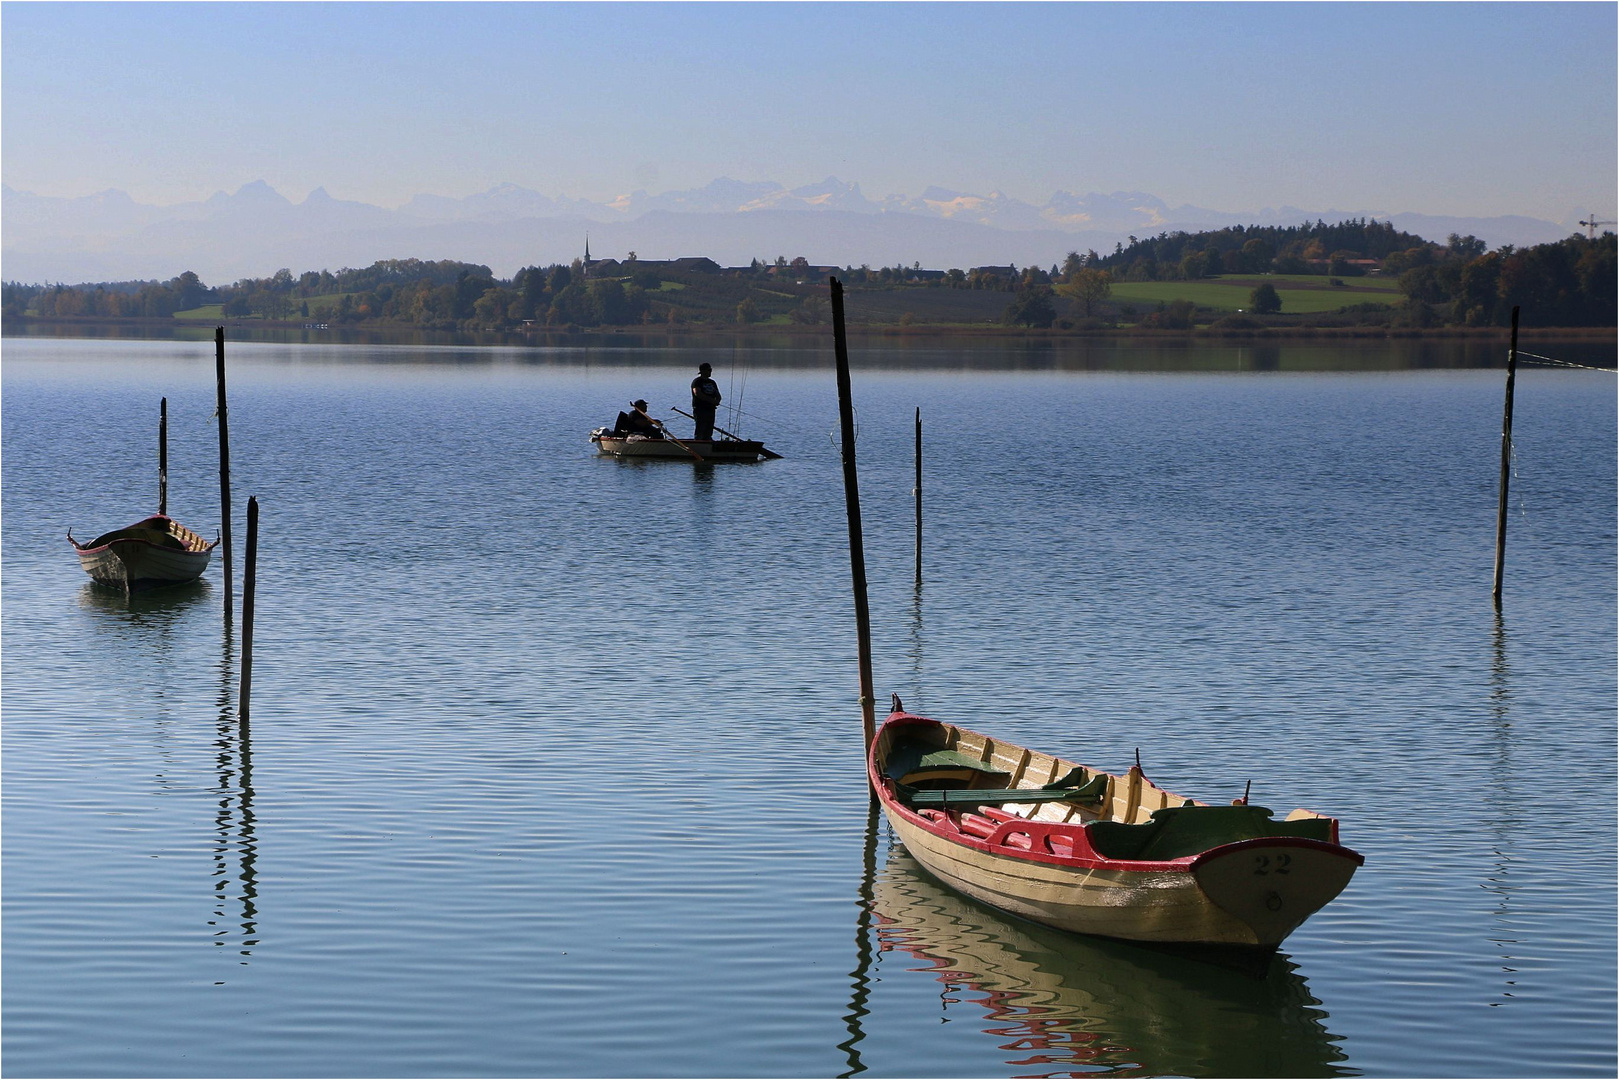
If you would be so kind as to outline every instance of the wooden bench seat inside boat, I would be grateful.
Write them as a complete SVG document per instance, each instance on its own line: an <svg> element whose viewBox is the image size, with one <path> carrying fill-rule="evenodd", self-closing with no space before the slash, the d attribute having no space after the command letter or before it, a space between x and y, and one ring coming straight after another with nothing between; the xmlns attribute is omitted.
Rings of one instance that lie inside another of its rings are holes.
<svg viewBox="0 0 1619 1080"><path fill-rule="evenodd" d="M1005 788L1010 782L1010 774L995 768L985 761L949 749L930 749L917 743L896 747L887 763L887 775L905 787L927 789L989 788L994 789Z"/></svg>
<svg viewBox="0 0 1619 1080"><path fill-rule="evenodd" d="M966 807L991 805L1066 802L1100 803L1106 795L1108 778L1104 775L1098 775L1081 786L1066 786L1059 782L1038 788L1000 788L917 790L908 793L908 800L914 807Z"/></svg>
<svg viewBox="0 0 1619 1080"><path fill-rule="evenodd" d="M953 750L933 749L913 745L897 748L888 761L887 774L897 782L903 796L913 807L962 808L1009 803L1039 803L1061 801L1100 802L1107 793L1107 776L1100 774L1092 776L1082 767L1076 767L1064 776L1040 788L1010 788L1011 775L985 762Z"/></svg>
<svg viewBox="0 0 1619 1080"><path fill-rule="evenodd" d="M1297 837L1332 842L1331 822L1324 818L1307 818L1276 821L1268 808L1247 805L1207 806L1190 804L1153 811L1149 822L1139 824L1099 821L1087 826L1087 835L1097 854L1116 859L1166 861L1199 854L1212 848L1244 840L1268 837Z"/></svg>

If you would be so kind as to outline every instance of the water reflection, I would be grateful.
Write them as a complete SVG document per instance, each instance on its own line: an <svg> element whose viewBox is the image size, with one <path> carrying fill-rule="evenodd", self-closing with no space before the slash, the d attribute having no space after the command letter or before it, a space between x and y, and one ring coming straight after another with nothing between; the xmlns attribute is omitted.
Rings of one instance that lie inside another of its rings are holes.
<svg viewBox="0 0 1619 1080"><path fill-rule="evenodd" d="M839 1077L851 1077L865 1071L858 1047L864 1036L863 1020L870 1012L868 1005L871 986L871 970L876 954L872 933L877 840L880 826L879 805L874 795L869 801L863 848L863 865L856 931L856 968L850 973L851 983L850 1007L843 1020L850 1037L837 1047L845 1053L848 1067Z"/></svg>
<svg viewBox="0 0 1619 1080"><path fill-rule="evenodd" d="M1482 886L1495 899L1490 910L1492 944L1498 953L1505 984L1499 999L1487 1002L1493 1007L1503 1005L1513 997L1516 985L1515 948L1519 943L1514 935L1512 901L1517 887L1512 881L1515 857L1511 853L1520 843L1510 832L1510 814L1490 815L1492 861ZM1490 719L1494 744L1494 768L1490 770L1493 802L1499 807L1520 806L1514 783L1511 671L1508 649L1509 635L1503 615L1498 609L1494 614L1491 642L1491 667L1489 683Z"/></svg>
<svg viewBox="0 0 1619 1080"><path fill-rule="evenodd" d="M255 866L257 846L249 721L239 717L233 692L233 642L229 623L223 629L223 653L219 668L220 680L215 748L217 808L213 820L215 837L212 849L214 908L209 924L214 930L214 945L221 947L237 946L244 966L258 942L258 885Z"/></svg>
<svg viewBox="0 0 1619 1080"><path fill-rule="evenodd" d="M210 840L212 913L208 921L215 946L238 948L244 965L258 941L257 823L254 808L251 736L248 722L237 715L235 645L231 621L223 623L215 705L211 794L217 801L212 815ZM158 698L164 727L179 731L185 716L171 714L169 665L173 653L186 651L189 632L182 624L202 613L205 618L216 589L206 580L200 579L180 585L130 593L86 581L77 597L81 608L99 615L98 621L111 633L104 646L112 651L126 645L138 649L141 665L156 660L152 692ZM155 779L165 791L173 788L172 776L187 770L171 761L175 751L165 750L166 768Z"/></svg>
<svg viewBox="0 0 1619 1080"><path fill-rule="evenodd" d="M152 624L166 626L173 624L200 600L211 595L212 585L205 579L199 578L190 582L159 588L128 592L86 581L79 592L79 605L86 610L124 616L131 625Z"/></svg>
<svg viewBox="0 0 1619 1080"><path fill-rule="evenodd" d="M1335 1076L1351 1074L1339 1045L1295 965L1279 953L1259 975L1133 945L1073 936L1006 918L956 895L931 879L903 849L895 848L871 889L880 951L908 953L936 975L947 1020L964 1002L974 1010L972 1021L999 1042L1011 1075L1053 1077L1126 1070L1145 1075Z"/></svg>
<svg viewBox="0 0 1619 1080"><path fill-rule="evenodd" d="M1247 361L1246 365L1239 363L1239 370L1245 369L1255 371L1281 371L1283 361L1281 347L1274 345L1259 345L1248 349L1243 349L1241 354Z"/></svg>
<svg viewBox="0 0 1619 1080"><path fill-rule="evenodd" d="M946 333L864 336L851 361L857 369L1081 371L1292 371L1347 370L1384 371L1501 367L1505 342L1496 338L1372 338L1326 342L1310 338L1189 335L1185 337L1081 336L970 338ZM730 348L733 368L744 361L755 370L828 368L831 362L820 331L805 334L750 332L739 342L737 335L599 328L588 332L485 332L388 329L275 327L231 324L226 333L235 344L310 347L298 362L352 362L484 366L506 363L603 367L688 366ZM20 339L212 342L214 323L159 329L89 323L20 323L5 324L4 337ZM1596 367L1613 367L1613 345L1581 337L1544 337L1535 346L1561 359Z"/></svg>
<svg viewBox="0 0 1619 1080"><path fill-rule="evenodd" d="M1508 636L1504 618L1499 610L1494 615L1490 688L1491 713L1497 733L1502 737L1498 747L1504 755L1508 745L1506 737L1510 732L1510 695L1509 684L1511 672L1507 650Z"/></svg>

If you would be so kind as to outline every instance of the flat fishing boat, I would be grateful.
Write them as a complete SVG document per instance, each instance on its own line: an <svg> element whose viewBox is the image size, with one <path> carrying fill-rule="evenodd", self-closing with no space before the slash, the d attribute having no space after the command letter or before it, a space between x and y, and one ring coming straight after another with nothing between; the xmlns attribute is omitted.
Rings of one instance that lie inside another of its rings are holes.
<svg viewBox="0 0 1619 1080"><path fill-rule="evenodd" d="M639 434L623 435L615 434L614 429L605 427L591 431L590 438L601 454L620 457L697 462L756 462L762 458L779 456L767 450L760 441L729 439L708 440L661 438Z"/></svg>
<svg viewBox="0 0 1619 1080"><path fill-rule="evenodd" d="M112 587L129 590L185 583L196 580L206 569L218 540L210 541L163 514L156 514L125 528L106 533L87 543L81 543L68 534L84 569L95 582Z"/></svg>
<svg viewBox="0 0 1619 1080"><path fill-rule="evenodd" d="M1065 931L1143 942L1273 950L1298 926L1342 891L1364 857L1338 843L1337 820L1301 808L1278 821L1270 810L1239 800L1230 805L1208 805L1166 792L1145 779L1138 762L1120 777L906 712L896 695L892 712L875 735L868 759L869 780L902 844L923 867L947 885L984 904Z"/></svg>

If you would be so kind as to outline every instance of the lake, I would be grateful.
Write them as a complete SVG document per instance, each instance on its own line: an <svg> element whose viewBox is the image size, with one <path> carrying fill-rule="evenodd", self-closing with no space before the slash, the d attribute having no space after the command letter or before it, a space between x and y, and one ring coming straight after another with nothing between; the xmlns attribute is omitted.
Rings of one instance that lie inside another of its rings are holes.
<svg viewBox="0 0 1619 1080"><path fill-rule="evenodd" d="M1505 349L1456 345L1022 345L855 341L854 396L877 693L917 711L1116 772L1139 756L1155 783L1189 797L1328 812L1366 862L1342 895L1298 929L1259 976L1169 952L1046 931L968 902L932 881L870 816L862 769L854 623L829 335L825 347L638 343L499 347L232 342L229 359L234 599L240 602L247 497L261 504L250 721L237 721L241 613L227 623L221 559L196 586L130 599L89 584L64 536L92 537L155 510L158 399L168 398L169 512L211 538L221 522L212 342L6 338L3 344L3 1068L7 1076L1614 1076L1616 1062L1616 390L1613 372L1521 366L1502 612L1491 606ZM766 441L782 460L713 466L600 458L585 436L638 397L669 420L702 359L715 364L722 426ZM915 583L914 416L924 421L923 581ZM1558 358L1612 365L1613 347L1569 346Z"/></svg>

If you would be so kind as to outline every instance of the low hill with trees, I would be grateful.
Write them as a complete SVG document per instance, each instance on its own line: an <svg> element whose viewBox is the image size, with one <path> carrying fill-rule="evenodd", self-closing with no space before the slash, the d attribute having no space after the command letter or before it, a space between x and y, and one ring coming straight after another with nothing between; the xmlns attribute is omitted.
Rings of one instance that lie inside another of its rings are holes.
<svg viewBox="0 0 1619 1080"><path fill-rule="evenodd" d="M1284 227L1234 227L1202 233L1169 233L1119 244L1111 254L1070 252L1051 268L1003 266L926 270L917 265L876 268L813 266L803 257L725 269L705 258L653 261L628 258L521 268L509 281L495 278L487 266L455 261L383 260L361 269L290 272L210 288L189 271L169 280L66 285L7 282L0 291L0 311L7 321L256 320L266 323L514 331L643 325L788 329L829 320L826 277L835 274L859 300L849 305L851 323L953 329L999 327L1057 332L1212 329L1233 332L1341 327L1411 329L1504 326L1514 305L1532 313L1535 326L1614 327L1616 316L1615 234L1490 251L1476 237L1451 235L1443 245L1368 219Z"/></svg>

